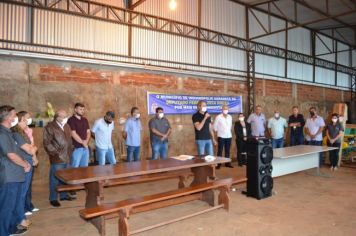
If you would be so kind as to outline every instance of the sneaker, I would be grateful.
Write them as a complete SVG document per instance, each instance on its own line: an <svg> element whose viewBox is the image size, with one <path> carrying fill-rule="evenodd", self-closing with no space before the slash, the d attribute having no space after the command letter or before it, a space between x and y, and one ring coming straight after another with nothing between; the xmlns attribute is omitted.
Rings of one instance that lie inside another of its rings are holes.
<svg viewBox="0 0 356 236"><path fill-rule="evenodd" d="M235 168L229 163L224 165L226 166L225 167L231 168Z"/></svg>
<svg viewBox="0 0 356 236"><path fill-rule="evenodd" d="M28 229L24 228L20 228L22 229L18 229L12 234L10 234L10 236L23 235L27 232Z"/></svg>
<svg viewBox="0 0 356 236"><path fill-rule="evenodd" d="M29 216L33 214L31 213L33 212L29 211L25 213L25 216Z"/></svg>
<svg viewBox="0 0 356 236"><path fill-rule="evenodd" d="M338 169L338 167L334 167L334 171L337 171Z"/></svg>
<svg viewBox="0 0 356 236"><path fill-rule="evenodd" d="M68 195L69 196L63 197L65 198L60 198L60 201L72 201L76 199L76 198L73 197Z"/></svg>
<svg viewBox="0 0 356 236"><path fill-rule="evenodd" d="M52 201L50 201L50 204L54 207L59 207L62 205L56 200Z"/></svg>
<svg viewBox="0 0 356 236"><path fill-rule="evenodd" d="M33 207L32 212L38 212L39 210L39 208L34 208Z"/></svg>
<svg viewBox="0 0 356 236"><path fill-rule="evenodd" d="M333 171L334 169L333 165L332 167L331 165L330 170Z"/></svg>

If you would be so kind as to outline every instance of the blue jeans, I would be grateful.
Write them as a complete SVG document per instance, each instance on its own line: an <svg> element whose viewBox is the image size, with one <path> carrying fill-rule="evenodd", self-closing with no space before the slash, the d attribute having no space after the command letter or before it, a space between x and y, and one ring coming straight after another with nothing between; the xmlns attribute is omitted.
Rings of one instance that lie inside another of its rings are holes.
<svg viewBox="0 0 356 236"><path fill-rule="evenodd" d="M130 162L135 161L139 161L140 159L140 146L127 146L127 161Z"/></svg>
<svg viewBox="0 0 356 236"><path fill-rule="evenodd" d="M26 219L25 215L26 209L26 205L25 205L27 198L28 192L30 188L32 180L33 172L33 167L30 168L32 169L29 172L25 173L25 180L22 184L21 191L21 196L20 201L18 204L20 205L19 208L20 209L18 213L19 213L19 218L21 218L21 220ZM32 161L31 163L29 160L29 164L32 166Z"/></svg>
<svg viewBox="0 0 356 236"><path fill-rule="evenodd" d="M7 236L15 232L17 228L17 225L21 223L21 220L19 220L17 215L19 202L21 197L21 189L24 182L13 182L7 183L0 185L0 236Z"/></svg>
<svg viewBox="0 0 356 236"><path fill-rule="evenodd" d="M198 155L214 155L213 148L212 140L210 139L208 140L196 140L196 143L198 151Z"/></svg>
<svg viewBox="0 0 356 236"><path fill-rule="evenodd" d="M322 146L322 141L311 140L306 142L308 143L306 144L311 145L318 146ZM321 167L323 163L323 154L321 151L319 154L319 167Z"/></svg>
<svg viewBox="0 0 356 236"><path fill-rule="evenodd" d="M31 175L31 177L29 187L26 195L25 204L25 212L31 211L35 208L32 202L32 182L35 169L36 168L32 168Z"/></svg>
<svg viewBox="0 0 356 236"><path fill-rule="evenodd" d="M290 137L290 146L303 145L304 143L304 136L301 132L301 134L296 134L292 135L291 133Z"/></svg>
<svg viewBox="0 0 356 236"><path fill-rule="evenodd" d="M72 155L71 162L71 167L75 168L80 167L86 167L88 166L89 158L89 149L87 148L81 147L83 148L75 148Z"/></svg>
<svg viewBox="0 0 356 236"><path fill-rule="evenodd" d="M155 140L154 142L153 140L151 145L152 151L152 160L157 160L160 155L160 159L167 159L168 155L168 142L166 141L161 141Z"/></svg>
<svg viewBox="0 0 356 236"><path fill-rule="evenodd" d="M56 190L56 188L59 184L64 185L65 183L58 179L55 175L56 171L61 169L65 169L67 166L67 164L65 163L60 163L58 164L52 164L50 165L49 180L49 201L54 201L58 200L58 194ZM60 197L61 199L66 197L68 193L64 192L60 192Z"/></svg>
<svg viewBox="0 0 356 236"><path fill-rule="evenodd" d="M284 147L284 138L279 138L281 139L272 139L272 146L273 150L275 148L280 148Z"/></svg>
<svg viewBox="0 0 356 236"><path fill-rule="evenodd" d="M106 160L108 160L110 164L116 164L116 160L114 150L113 148L103 149L96 147L96 158L99 164L100 165L104 165L106 164Z"/></svg>

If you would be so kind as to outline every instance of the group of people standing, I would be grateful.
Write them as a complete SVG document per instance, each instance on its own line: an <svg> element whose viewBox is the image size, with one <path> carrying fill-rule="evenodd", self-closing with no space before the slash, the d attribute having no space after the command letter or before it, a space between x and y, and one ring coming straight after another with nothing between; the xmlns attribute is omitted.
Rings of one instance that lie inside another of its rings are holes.
<svg viewBox="0 0 356 236"><path fill-rule="evenodd" d="M195 141L197 149L199 155L214 155L214 146L217 146L217 156L224 156L231 159L230 151L232 140L232 131L236 134L237 156L238 166L246 165L247 157L246 143L250 137L270 137L272 141L272 148L282 148L289 128L291 146L304 144L313 145L322 145L323 133L325 126L324 118L318 116L315 106L309 109L310 116L305 120L303 115L299 113L298 107L294 106L288 120L282 117L278 110L274 110L274 116L267 120L260 106L256 106L254 112L246 118L243 113L238 114L238 119L232 128L233 122L228 105L223 105L220 113L213 119L209 113L206 101L198 101L197 106L197 112L191 116L195 134ZM32 122L30 115L27 111L16 112L14 106L0 106L0 235L19 235L26 232L31 223L25 216L39 210L31 202L31 185L34 166L38 165L37 150L32 133L32 129L28 127ZM74 114L68 118L67 112L61 109L56 111L53 120L45 126L43 134L43 146L49 157L50 162L49 181L49 201L52 206L59 207L58 195L56 188L62 182L54 175L58 169L84 167L89 165L89 142L92 137L95 141L95 155L99 165L116 164L115 154L112 142L112 135L114 128L115 113L109 110L103 117L96 120L90 130L89 121L84 117L85 107L82 103L76 103L74 107ZM152 159L166 159L168 155L168 139L172 131L169 120L165 116L163 108L157 106L155 116L149 120L150 139L152 151ZM134 106L131 110L131 116L126 120L122 134L126 144L128 162L140 160L140 152L142 127L139 108ZM326 126L327 145L340 148L341 140L344 129L340 123L338 114L333 113L331 123ZM331 170L337 170L338 158L338 149L330 152ZM59 200L63 201L76 199L75 193L60 192ZM230 162L225 167L233 168ZM321 155L320 164L323 160Z"/></svg>

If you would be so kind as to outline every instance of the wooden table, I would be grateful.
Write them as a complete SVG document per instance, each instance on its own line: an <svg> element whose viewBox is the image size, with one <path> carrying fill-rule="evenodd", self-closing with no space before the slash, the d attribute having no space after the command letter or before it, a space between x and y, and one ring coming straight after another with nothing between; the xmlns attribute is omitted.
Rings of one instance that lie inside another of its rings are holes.
<svg viewBox="0 0 356 236"><path fill-rule="evenodd" d="M276 177L309 169L313 168L317 168L319 174L319 153L336 149L338 148L332 147L321 146L303 145L294 146L290 147L273 149L273 154L272 167L273 165L272 177Z"/></svg>
<svg viewBox="0 0 356 236"><path fill-rule="evenodd" d="M208 162L199 157L193 158L195 159L182 161L171 158L164 160L148 160L137 162L130 162L120 163L115 165L95 166L58 170L55 175L64 182L68 184L84 184L87 192L85 207L88 208L100 205L104 200L104 183L106 180L151 174L179 170L190 169L194 175L194 178L191 185L206 183L209 181L209 177L215 177L215 166L218 164L228 163L232 159L217 157L214 161ZM207 191L203 193L203 200L213 206L214 204L214 196L213 191ZM92 224L98 229L101 234L105 227L100 217L91 220Z"/></svg>

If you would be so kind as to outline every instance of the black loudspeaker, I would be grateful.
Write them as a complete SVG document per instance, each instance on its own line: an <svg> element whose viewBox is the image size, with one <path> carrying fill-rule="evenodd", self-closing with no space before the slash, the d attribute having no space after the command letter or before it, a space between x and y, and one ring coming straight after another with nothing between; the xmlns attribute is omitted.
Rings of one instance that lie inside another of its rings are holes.
<svg viewBox="0 0 356 236"><path fill-rule="evenodd" d="M272 164L273 154L273 150L269 139L262 139L250 138L247 142L247 173L246 171L247 179L247 196L253 197L259 199L259 200L268 197L272 195L273 183L273 179L271 175L273 169Z"/></svg>

